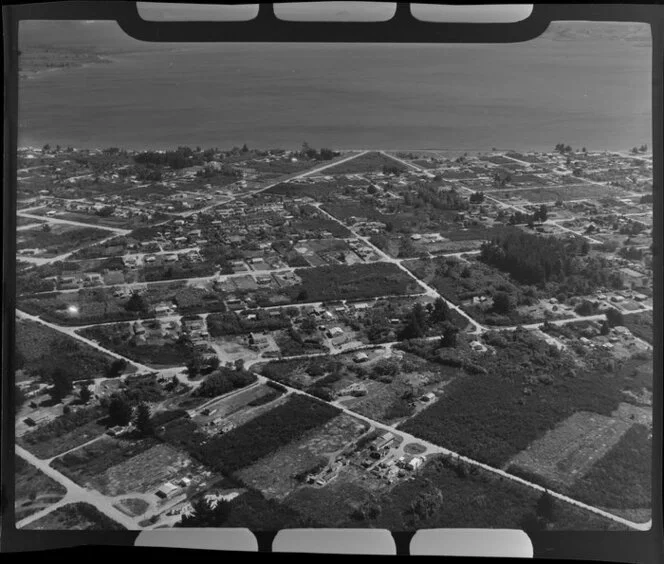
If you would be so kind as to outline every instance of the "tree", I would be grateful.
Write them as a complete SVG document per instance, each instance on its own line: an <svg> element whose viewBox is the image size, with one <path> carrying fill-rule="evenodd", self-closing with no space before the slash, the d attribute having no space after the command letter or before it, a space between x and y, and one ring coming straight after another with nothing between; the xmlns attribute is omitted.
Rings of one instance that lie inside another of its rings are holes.
<svg viewBox="0 0 664 564"><path fill-rule="evenodd" d="M149 309L149 305L146 299L138 292L134 292L130 298L125 306L126 310L140 313L144 315L148 313Z"/></svg>
<svg viewBox="0 0 664 564"><path fill-rule="evenodd" d="M129 403L122 397L118 395L113 395L109 403L108 410L109 419L113 425L117 425L126 426L131 420L133 411Z"/></svg>
<svg viewBox="0 0 664 564"><path fill-rule="evenodd" d="M556 501L552 494L548 491L545 491L539 499L537 503L536 509L536 513L539 518L544 520L547 522L552 522L555 517L555 507Z"/></svg>
<svg viewBox="0 0 664 564"><path fill-rule="evenodd" d="M112 361L108 367L107 372L107 377L112 378L118 377L123 373L129 363L123 358L119 358Z"/></svg>
<svg viewBox="0 0 664 564"><path fill-rule="evenodd" d="M533 512L531 512L523 516L521 520L520 527L524 532L529 533L542 531L545 527L545 523Z"/></svg>
<svg viewBox="0 0 664 564"><path fill-rule="evenodd" d="M242 154L243 153L245 153L249 152L249 149L246 143L244 143L241 149Z"/></svg>
<svg viewBox="0 0 664 564"><path fill-rule="evenodd" d="M457 343L457 337L459 330L456 326L449 322L445 322L445 326L442 337L441 342L441 346L451 348L456 347Z"/></svg>
<svg viewBox="0 0 664 564"><path fill-rule="evenodd" d="M149 406L145 402L141 402L136 408L135 425L141 435L148 436L152 434L154 430L151 418L151 412Z"/></svg>
<svg viewBox="0 0 664 564"><path fill-rule="evenodd" d="M23 405L27 400L27 397L21 388L15 385L14 402L15 412L18 412Z"/></svg>
<svg viewBox="0 0 664 564"><path fill-rule="evenodd" d="M46 223L44 223L42 227L42 231L47 232L51 232L52 229L50 224Z"/></svg>
<svg viewBox="0 0 664 564"><path fill-rule="evenodd" d="M543 203L535 213L535 220L539 221L542 223L546 221L548 216L548 209L546 205L544 204Z"/></svg>
<svg viewBox="0 0 664 564"><path fill-rule="evenodd" d="M499 291L494 295L493 300L493 310L497 313L502 315L506 315L510 313L512 309L513 305L513 301L511 295L503 291Z"/></svg>
<svg viewBox="0 0 664 564"><path fill-rule="evenodd" d="M433 302L433 308L431 312L430 317L431 321L435 323L446 321L448 317L449 313L449 307L446 301L439 297Z"/></svg>
<svg viewBox="0 0 664 564"><path fill-rule="evenodd" d="M606 319L610 327L612 327L624 325L624 317L621 312L614 308L611 308L606 311Z"/></svg>
<svg viewBox="0 0 664 564"><path fill-rule="evenodd" d="M602 324L600 330L600 334L604 336L608 335L610 331L610 326L608 322L609 321L605 319Z"/></svg>
<svg viewBox="0 0 664 564"><path fill-rule="evenodd" d="M80 390L79 395L80 398L83 403L88 403L92 396L92 393L90 389L87 385L83 385Z"/></svg>
<svg viewBox="0 0 664 564"><path fill-rule="evenodd" d="M200 498L199 500L192 502L193 511L188 515L183 516L177 526L182 527L216 528L224 525L227 521L231 512L231 502L220 500L213 506L204 498Z"/></svg>
<svg viewBox="0 0 664 564"><path fill-rule="evenodd" d="M71 376L60 367L56 367L51 374L50 378L53 385L49 392L54 402L57 403L61 402L66 395L71 392L73 388Z"/></svg>
<svg viewBox="0 0 664 564"><path fill-rule="evenodd" d="M477 204L479 204L483 202L485 197L483 192L479 191L480 192L475 192L470 195L469 199L470 203Z"/></svg>

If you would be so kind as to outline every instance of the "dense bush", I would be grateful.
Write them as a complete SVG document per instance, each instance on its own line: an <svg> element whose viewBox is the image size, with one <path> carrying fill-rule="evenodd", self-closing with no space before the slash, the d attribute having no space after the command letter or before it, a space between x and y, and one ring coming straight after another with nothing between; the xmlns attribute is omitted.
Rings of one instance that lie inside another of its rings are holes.
<svg viewBox="0 0 664 564"><path fill-rule="evenodd" d="M553 237L543 237L524 232L517 229L507 229L488 242L483 244L480 256L482 261L510 274L515 280L523 284L543 285L552 282L564 287L567 293L576 294L590 294L599 286L621 286L614 270L607 259L597 256L588 256L588 242L580 238L564 240Z"/></svg>
<svg viewBox="0 0 664 564"><path fill-rule="evenodd" d="M243 425L223 435L214 438L202 447L201 453L204 460L214 468L227 473L234 472L275 451L279 448L301 437L304 433L322 425L341 412L338 408L299 394L292 397L286 402L263 414Z"/></svg>
<svg viewBox="0 0 664 564"><path fill-rule="evenodd" d="M622 400L620 380L606 376L604 369L589 370L581 374L574 373L574 360L566 354L554 353L549 345L523 330L518 330L502 336L507 346L496 346L496 355L484 357L483 367L487 372L458 378L450 382L443 397L433 405L407 421L402 427L406 431L471 457L499 466L505 463L510 457L524 449L534 440L577 411L590 411L609 416ZM468 436L474 437L474 441L468 441Z"/></svg>

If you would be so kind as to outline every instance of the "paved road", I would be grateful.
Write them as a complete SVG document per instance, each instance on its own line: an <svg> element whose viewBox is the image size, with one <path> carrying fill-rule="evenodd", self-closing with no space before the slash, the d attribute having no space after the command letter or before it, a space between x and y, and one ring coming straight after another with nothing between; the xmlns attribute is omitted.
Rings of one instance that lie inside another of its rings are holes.
<svg viewBox="0 0 664 564"><path fill-rule="evenodd" d="M123 525L128 529L139 529L134 520L118 510L113 505L112 499L105 496L95 490L86 489L80 486L54 469L45 461L41 460L18 445L14 445L16 454L37 468L49 477L61 484L67 489L67 493L61 505L68 503L85 502L94 506L101 512L111 519ZM29 517L16 524L19 528L39 518L39 513ZM51 511L45 511L40 513L46 514ZM53 510L52 506L49 510Z"/></svg>
<svg viewBox="0 0 664 564"><path fill-rule="evenodd" d="M443 299L450 309L454 310L468 321L474 328L471 333L479 333L483 331L483 326L456 305L448 300L443 296L439 294L436 290L417 277L408 269L403 265L401 260L390 256L372 243L368 237L360 235L351 229L355 236L362 241L373 250L376 254L382 258L382 262L388 262L394 264L404 272L420 286L426 290L426 294L433 298L439 298ZM322 208L322 204L314 204L320 211L333 220L341 225L344 225L337 218Z"/></svg>

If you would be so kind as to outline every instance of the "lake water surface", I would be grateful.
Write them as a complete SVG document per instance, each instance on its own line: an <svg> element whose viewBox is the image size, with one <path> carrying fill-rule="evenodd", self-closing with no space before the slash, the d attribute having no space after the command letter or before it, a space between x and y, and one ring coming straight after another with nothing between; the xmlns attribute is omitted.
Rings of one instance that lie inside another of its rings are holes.
<svg viewBox="0 0 664 564"><path fill-rule="evenodd" d="M299 147L304 140L314 147L490 150L490 148L548 150L559 142L595 150L624 150L651 141L651 59L650 48L613 40L555 41L542 38L527 43L504 45L478 45L238 44L165 46L163 50L118 56L114 62L41 74L20 83L19 145L57 144L84 147L166 148L184 145L228 148L245 143L253 147Z"/></svg>

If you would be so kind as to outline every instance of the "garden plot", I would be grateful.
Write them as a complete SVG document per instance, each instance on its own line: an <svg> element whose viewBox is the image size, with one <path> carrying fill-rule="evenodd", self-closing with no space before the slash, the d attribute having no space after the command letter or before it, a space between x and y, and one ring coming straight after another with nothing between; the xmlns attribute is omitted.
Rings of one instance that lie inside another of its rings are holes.
<svg viewBox="0 0 664 564"><path fill-rule="evenodd" d="M537 475L544 479L545 483L566 488L585 475L596 461L600 460L620 439L627 430L631 427L631 423L619 418L605 416L589 412L577 412L555 428L549 431L541 438L535 441L526 449L513 458L507 465L508 469L518 474L524 472L528 475Z"/></svg>
<svg viewBox="0 0 664 564"><path fill-rule="evenodd" d="M93 482L95 478L114 466L149 449L158 443L153 439L137 440L114 439L103 435L100 439L55 459L51 464L54 468L81 486L87 487Z"/></svg>
<svg viewBox="0 0 664 564"><path fill-rule="evenodd" d="M115 496L133 493L154 493L158 487L167 481L176 481L184 477L202 474L200 467L191 460L185 453L165 444L159 444L143 452L108 469L91 480L91 485L106 495Z"/></svg>
<svg viewBox="0 0 664 564"><path fill-rule="evenodd" d="M265 497L282 500L295 489L303 484L307 474L327 464L333 456L341 451L366 430L369 426L343 413L298 441L294 442L243 470L238 474L242 481L261 491Z"/></svg>

